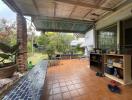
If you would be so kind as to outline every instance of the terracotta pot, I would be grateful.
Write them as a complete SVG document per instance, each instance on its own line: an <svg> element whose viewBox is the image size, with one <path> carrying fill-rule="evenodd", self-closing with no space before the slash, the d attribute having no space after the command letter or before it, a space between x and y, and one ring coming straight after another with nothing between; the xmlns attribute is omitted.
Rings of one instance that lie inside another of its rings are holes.
<svg viewBox="0 0 132 100"><path fill-rule="evenodd" d="M16 71L17 65L15 64L7 64L7 66L2 68L0 68L0 79L12 77L15 71Z"/></svg>

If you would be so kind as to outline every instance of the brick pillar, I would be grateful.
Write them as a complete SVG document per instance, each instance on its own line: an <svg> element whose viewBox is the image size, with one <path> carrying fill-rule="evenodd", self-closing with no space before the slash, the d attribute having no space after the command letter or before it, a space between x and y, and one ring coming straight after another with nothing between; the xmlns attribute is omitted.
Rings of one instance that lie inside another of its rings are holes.
<svg viewBox="0 0 132 100"><path fill-rule="evenodd" d="M23 15L19 14L17 14L17 41L20 43L18 56L17 57L18 71L22 72L22 73L27 70L27 27L25 17L24 19Z"/></svg>

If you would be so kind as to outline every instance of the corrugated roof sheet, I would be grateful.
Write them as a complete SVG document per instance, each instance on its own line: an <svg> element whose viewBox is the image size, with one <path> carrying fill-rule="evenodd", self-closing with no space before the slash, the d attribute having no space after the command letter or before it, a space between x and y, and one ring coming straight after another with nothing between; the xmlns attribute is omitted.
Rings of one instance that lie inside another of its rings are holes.
<svg viewBox="0 0 132 100"><path fill-rule="evenodd" d="M50 31L66 32L75 32L84 33L88 31L88 30L92 28L94 23L93 22L85 21L74 20L64 19L48 18L42 17L44 18L33 18L33 22L35 26L37 29L37 30Z"/></svg>

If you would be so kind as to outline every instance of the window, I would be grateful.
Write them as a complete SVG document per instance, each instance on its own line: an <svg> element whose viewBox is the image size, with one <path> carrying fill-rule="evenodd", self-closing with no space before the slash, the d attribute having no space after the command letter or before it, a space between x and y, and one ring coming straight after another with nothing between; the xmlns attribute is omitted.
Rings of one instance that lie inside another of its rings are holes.
<svg viewBox="0 0 132 100"><path fill-rule="evenodd" d="M116 49L117 45L117 25L113 25L111 26L106 28L98 31L97 36L97 42L98 48L105 49Z"/></svg>

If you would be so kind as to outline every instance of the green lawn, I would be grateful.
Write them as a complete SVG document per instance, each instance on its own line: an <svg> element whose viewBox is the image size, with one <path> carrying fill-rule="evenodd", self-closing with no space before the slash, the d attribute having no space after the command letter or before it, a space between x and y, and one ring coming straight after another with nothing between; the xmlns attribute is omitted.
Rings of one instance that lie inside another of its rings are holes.
<svg viewBox="0 0 132 100"><path fill-rule="evenodd" d="M29 55L28 58L28 62L31 61L32 61L32 64L35 65L36 64L43 59L47 59L47 55L46 54L38 53L34 53L33 55L31 54L27 54Z"/></svg>

